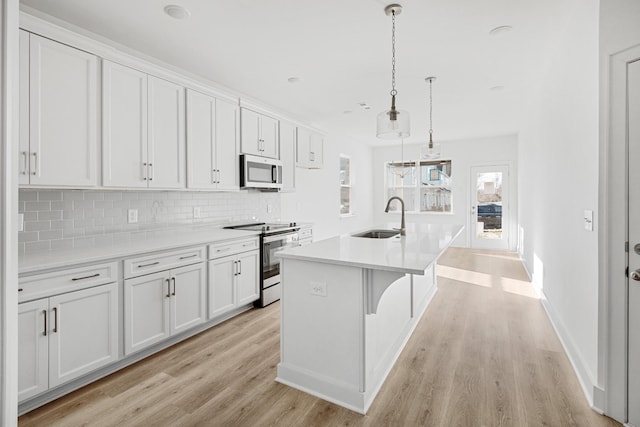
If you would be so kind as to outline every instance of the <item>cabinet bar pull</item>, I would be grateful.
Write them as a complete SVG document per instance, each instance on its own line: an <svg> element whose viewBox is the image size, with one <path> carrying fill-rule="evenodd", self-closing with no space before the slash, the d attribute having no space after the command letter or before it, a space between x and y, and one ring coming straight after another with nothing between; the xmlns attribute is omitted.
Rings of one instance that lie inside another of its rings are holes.
<svg viewBox="0 0 640 427"><path fill-rule="evenodd" d="M227 251L231 249L230 247L226 247L228 248L216 249L216 251L217 253L222 252L223 252Z"/></svg>
<svg viewBox="0 0 640 427"><path fill-rule="evenodd" d="M46 336L47 336L47 310L43 310L44 320L44 326L43 335Z"/></svg>
<svg viewBox="0 0 640 427"><path fill-rule="evenodd" d="M167 292L166 297L169 298L171 297L170 286L170 279L168 278L166 279L167 285Z"/></svg>
<svg viewBox="0 0 640 427"><path fill-rule="evenodd" d="M32 169L31 170L31 175L34 175L34 177L37 173L37 152L34 152L31 154L34 162L34 165Z"/></svg>
<svg viewBox="0 0 640 427"><path fill-rule="evenodd" d="M233 261L233 276L237 276L238 272L237 274L237 261Z"/></svg>
<svg viewBox="0 0 640 427"><path fill-rule="evenodd" d="M149 163L149 168L150 172L149 181L153 180L154 174L153 164L151 163Z"/></svg>
<svg viewBox="0 0 640 427"><path fill-rule="evenodd" d="M142 268L152 266L157 265L161 262L158 261L156 262L155 262L147 264L142 264L138 265L138 268Z"/></svg>
<svg viewBox="0 0 640 427"><path fill-rule="evenodd" d="M147 163L143 163L143 180L147 180L148 171L147 170Z"/></svg>
<svg viewBox="0 0 640 427"><path fill-rule="evenodd" d="M22 292L23 290L23 288L18 288L18 292Z"/></svg>
<svg viewBox="0 0 640 427"><path fill-rule="evenodd" d="M24 151L20 153L23 157L24 162L24 166L22 171L21 174L23 175L27 175L28 163L28 153L25 151Z"/></svg>
<svg viewBox="0 0 640 427"><path fill-rule="evenodd" d="M241 260L236 261L238 262L238 275L241 275L242 274L241 261Z"/></svg>
<svg viewBox="0 0 640 427"><path fill-rule="evenodd" d="M212 172L211 183L216 183L216 170L214 169L212 169Z"/></svg>
<svg viewBox="0 0 640 427"><path fill-rule="evenodd" d="M191 255L186 256L182 256L178 259L182 260L191 258L196 257L199 255L197 254L193 254Z"/></svg>
<svg viewBox="0 0 640 427"><path fill-rule="evenodd" d="M55 307L53 308L54 314L54 327L53 332L56 333L58 332L58 311L57 307Z"/></svg>
<svg viewBox="0 0 640 427"><path fill-rule="evenodd" d="M73 278L70 280L75 281L84 280L86 279L98 277L100 276L100 273L97 273L92 275L81 277Z"/></svg>
<svg viewBox="0 0 640 427"><path fill-rule="evenodd" d="M172 295L175 296L176 294L176 281L175 277L172 277L171 280L173 283L173 290Z"/></svg>

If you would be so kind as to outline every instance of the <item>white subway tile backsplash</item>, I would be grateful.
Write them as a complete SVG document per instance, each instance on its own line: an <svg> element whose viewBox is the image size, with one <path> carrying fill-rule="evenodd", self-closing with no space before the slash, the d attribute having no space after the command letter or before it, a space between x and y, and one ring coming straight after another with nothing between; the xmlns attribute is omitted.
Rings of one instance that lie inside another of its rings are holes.
<svg viewBox="0 0 640 427"><path fill-rule="evenodd" d="M184 224L213 222L221 224L231 221L256 219L273 221L280 219L280 197L278 193L263 193L255 191L225 192L153 191L83 190L50 190L20 189L19 194L19 212L24 213L25 231L19 233L18 249L21 253L35 251L81 247L122 242L151 234L168 227ZM127 223L127 209L138 209L138 223L132 224ZM193 218L194 206L201 207L201 218ZM272 205L272 212L267 214L267 205Z"/></svg>

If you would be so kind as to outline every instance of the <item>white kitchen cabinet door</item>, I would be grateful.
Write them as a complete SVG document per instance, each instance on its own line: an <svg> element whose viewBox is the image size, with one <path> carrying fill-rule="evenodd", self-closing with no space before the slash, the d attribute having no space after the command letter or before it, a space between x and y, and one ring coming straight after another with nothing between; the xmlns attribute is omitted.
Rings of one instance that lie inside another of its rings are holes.
<svg viewBox="0 0 640 427"><path fill-rule="evenodd" d="M97 57L86 52L31 34L29 50L29 139L31 167L30 172L30 184L53 186L95 186L97 182L97 104L98 100L97 73Z"/></svg>
<svg viewBox="0 0 640 427"><path fill-rule="evenodd" d="M216 168L218 171L217 188L221 190L239 190L239 108L237 103L216 99L215 120L216 162Z"/></svg>
<svg viewBox="0 0 640 427"><path fill-rule="evenodd" d="M206 292L205 263L200 263L194 265L178 268L171 271L171 334L175 334L204 322L206 319Z"/></svg>
<svg viewBox="0 0 640 427"><path fill-rule="evenodd" d="M315 133L311 133L310 146L309 152L310 164L310 168L321 168L323 165L323 139L322 135Z"/></svg>
<svg viewBox="0 0 640 427"><path fill-rule="evenodd" d="M118 341L119 337L118 328L118 290L116 282L111 284L99 286L56 296L49 299L49 312L51 316L49 323L49 386L54 387L71 380L96 369L114 362L118 359Z"/></svg>
<svg viewBox="0 0 640 427"><path fill-rule="evenodd" d="M208 283L209 305L209 319L216 317L229 311L236 306L235 302L236 300L235 295L234 282L236 270L236 256L230 256L209 261L209 274Z"/></svg>
<svg viewBox="0 0 640 427"><path fill-rule="evenodd" d="M147 74L103 59L102 129L103 139L102 167L103 179L103 187L147 187L147 166L148 161L147 148Z"/></svg>
<svg viewBox="0 0 640 427"><path fill-rule="evenodd" d="M49 306L48 298L40 300L19 304L18 309L18 355L19 359L18 366L19 375L18 392L18 400L21 401L48 390L48 363L49 359L47 314Z"/></svg>
<svg viewBox="0 0 640 427"><path fill-rule="evenodd" d="M260 119L261 115L251 110L243 108L241 110L241 149L242 153L260 156L262 155L262 140L260 130Z"/></svg>
<svg viewBox="0 0 640 427"><path fill-rule="evenodd" d="M237 306L241 306L252 302L259 299L259 251L252 251L238 255L237 261L238 260L236 276L236 294Z"/></svg>
<svg viewBox="0 0 640 427"><path fill-rule="evenodd" d="M217 187L216 149L215 138L216 126L215 121L216 99L192 90L187 90L187 139L188 179L187 183L189 188L206 189L213 189Z"/></svg>
<svg viewBox="0 0 640 427"><path fill-rule="evenodd" d="M185 134L185 88L176 84L148 75L148 147L149 163L148 167L149 173L148 179L149 187L162 188L186 188L186 157Z"/></svg>
<svg viewBox="0 0 640 427"><path fill-rule="evenodd" d="M30 172L31 153L29 145L29 58L30 36L28 32L20 29L19 36L19 153L19 179L18 181L20 185L29 184Z"/></svg>
<svg viewBox="0 0 640 427"><path fill-rule="evenodd" d="M262 156L273 158L279 158L279 121L270 117L262 115L260 118L261 123L260 127L263 144Z"/></svg>
<svg viewBox="0 0 640 427"><path fill-rule="evenodd" d="M282 192L290 192L295 191L295 180L296 158L295 154L296 144L296 126L290 123L284 122L280 122L280 159L283 163L282 185L283 184Z"/></svg>
<svg viewBox="0 0 640 427"><path fill-rule="evenodd" d="M129 354L170 337L170 313L171 283L169 274L165 272L158 273L125 280L124 287L124 318L125 354Z"/></svg>

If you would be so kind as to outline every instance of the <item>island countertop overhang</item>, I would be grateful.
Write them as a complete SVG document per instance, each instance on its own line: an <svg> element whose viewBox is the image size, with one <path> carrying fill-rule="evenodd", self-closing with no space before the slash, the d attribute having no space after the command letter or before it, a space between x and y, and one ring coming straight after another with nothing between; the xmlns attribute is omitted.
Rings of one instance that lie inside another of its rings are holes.
<svg viewBox="0 0 640 427"><path fill-rule="evenodd" d="M281 251L276 255L284 259L293 259L379 270L391 271L400 273L421 275L461 233L464 227L460 225L407 223L407 235L381 239L355 237L350 234L346 234L319 241L312 244L288 249ZM385 229L392 229L390 224L376 228Z"/></svg>

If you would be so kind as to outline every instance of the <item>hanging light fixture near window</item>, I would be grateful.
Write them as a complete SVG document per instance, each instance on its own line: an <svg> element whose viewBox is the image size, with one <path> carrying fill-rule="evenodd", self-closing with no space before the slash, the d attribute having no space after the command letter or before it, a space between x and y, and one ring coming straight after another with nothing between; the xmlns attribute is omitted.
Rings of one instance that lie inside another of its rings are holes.
<svg viewBox="0 0 640 427"><path fill-rule="evenodd" d="M436 77L428 77L424 80L429 83L429 140L427 144L421 149L421 157L427 159L434 159L440 157L440 144L434 144L433 139L433 133L432 114L433 110L432 91L432 84Z"/></svg>
<svg viewBox="0 0 640 427"><path fill-rule="evenodd" d="M392 77L391 106L390 110L381 112L377 117L377 137L384 139L396 139L405 138L410 136L410 121L408 112L396 109L396 99L397 91L395 87L395 23L396 16L400 14L402 10L402 6L398 4L390 4L385 9L386 16L392 16Z"/></svg>

